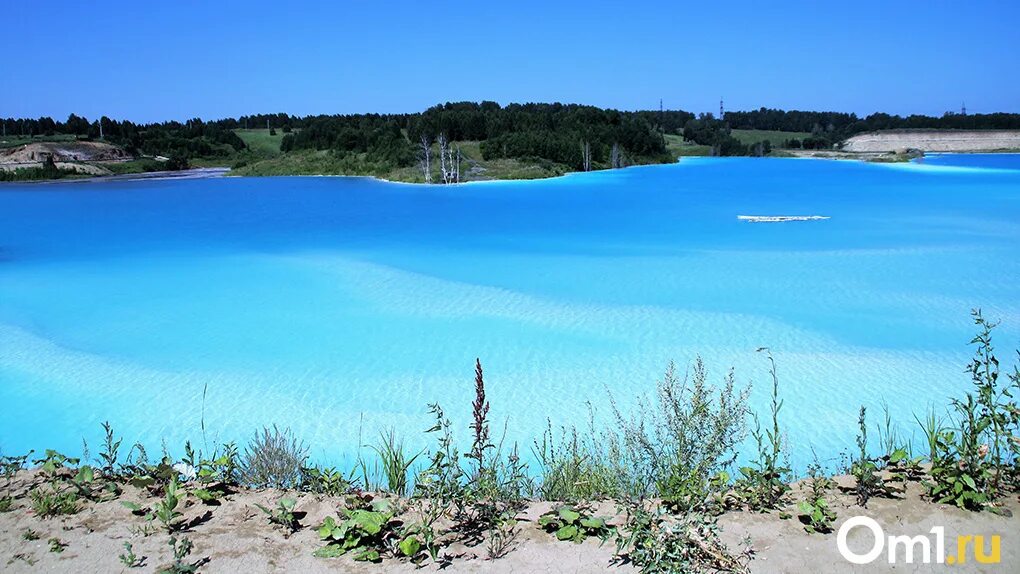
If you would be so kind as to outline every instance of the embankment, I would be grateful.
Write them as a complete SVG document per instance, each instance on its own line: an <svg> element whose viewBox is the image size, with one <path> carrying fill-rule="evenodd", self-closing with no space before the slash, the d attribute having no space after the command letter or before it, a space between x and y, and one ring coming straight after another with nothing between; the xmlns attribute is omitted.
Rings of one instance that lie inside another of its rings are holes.
<svg viewBox="0 0 1020 574"><path fill-rule="evenodd" d="M1020 130L890 130L886 131L864 133L851 137L844 142L841 149L846 152L894 152L911 149L921 150L925 152L967 152L1020 150Z"/></svg>

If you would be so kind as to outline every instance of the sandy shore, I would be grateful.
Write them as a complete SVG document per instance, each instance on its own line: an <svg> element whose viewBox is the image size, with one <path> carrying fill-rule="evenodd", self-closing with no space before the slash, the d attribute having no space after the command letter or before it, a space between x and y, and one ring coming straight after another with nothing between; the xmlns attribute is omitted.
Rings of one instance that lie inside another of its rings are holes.
<svg viewBox="0 0 1020 574"><path fill-rule="evenodd" d="M330 559L316 558L311 554L322 545L315 529L327 515L336 515L341 499L298 493L243 490L227 496L219 506L208 506L189 495L183 511L186 526L182 534L195 543L190 561L202 561L201 572L220 573L249 572L416 572L414 564L386 557L381 564L357 563L347 556ZM20 473L14 482L15 502L13 510L0 514L0 570L7 572L150 572L171 562L166 531L125 509L121 501L135 501L149 506L156 500L127 485L118 500L89 504L76 515L47 519L35 517L24 493L39 480L32 471ZM783 521L777 513L728 512L720 518L724 541L735 551L748 536L756 554L749 567L754 573L797 572L928 572L931 564L888 564L884 557L865 567L849 564L838 552L835 534L808 534L797 519L796 502L803 499L805 486L796 483L786 510L795 517ZM922 500L920 484L910 483L904 496L898 499L873 499L865 510L857 506L849 492L833 492L829 498L838 516L835 529L851 516L866 515L880 522L887 535L926 535L934 525L945 527L948 550L958 534L1002 535L1001 564L987 567L970 560L951 569L960 572L1020 572L1020 545L1015 544L1020 520L987 512L973 513ZM453 563L442 571L513 573L536 572L634 572L637 568L614 560L614 545L590 538L581 545L559 541L537 527L537 518L555 505L547 502L531 502L519 516L518 534L511 550L502 558L489 561L485 543L471 545L455 540L444 549ZM290 535L270 523L256 505L273 506L284 493L296 497L300 528ZM871 532L857 527L849 536L849 548L862 553L872 543ZM144 561L142 568L127 569L120 560L126 541ZM1014 514L1020 511L1015 493L1002 506ZM595 511L612 516L614 505L603 501ZM59 553L50 550L50 538L58 538L66 547ZM852 486L851 478L837 477L840 487ZM437 567L429 562L420 570L437 571ZM38 539L26 540L27 531L33 531Z"/></svg>

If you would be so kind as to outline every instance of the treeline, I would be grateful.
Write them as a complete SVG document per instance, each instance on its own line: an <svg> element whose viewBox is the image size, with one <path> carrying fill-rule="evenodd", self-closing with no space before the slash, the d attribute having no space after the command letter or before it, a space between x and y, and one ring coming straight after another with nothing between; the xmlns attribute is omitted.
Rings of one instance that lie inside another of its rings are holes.
<svg viewBox="0 0 1020 574"><path fill-rule="evenodd" d="M90 120L72 113L64 123L48 117L36 119L4 119L3 133L11 137L22 137L67 135L86 140L101 138L124 148L133 155L162 155L183 162L190 158L204 157L209 158L229 156L246 148L245 144L224 121L206 122L198 118L182 123L175 121L145 124L114 120L104 116L97 120Z"/></svg>
<svg viewBox="0 0 1020 574"><path fill-rule="evenodd" d="M366 154L367 159L374 163L385 163L395 167L406 167L416 162L415 150L406 136L407 116L397 115L363 114L365 115L323 116L302 119L296 126L288 123L285 127L289 132L294 126L301 130L286 134L281 141L281 151L286 152L305 149L332 150L341 154Z"/></svg>
<svg viewBox="0 0 1020 574"><path fill-rule="evenodd" d="M811 137L787 142L789 147L802 147L812 149L826 149L856 134L873 131L897 129L949 129L972 130L999 129L1020 129L1020 114L1010 113L975 114L947 113L939 117L920 115L901 116L884 113L874 113L862 118L853 113L801 111L761 108L753 111L725 112L725 120L731 129L750 129L797 132L809 132Z"/></svg>
<svg viewBox="0 0 1020 574"><path fill-rule="evenodd" d="M104 117L94 121L72 114L63 122L48 118L3 120L3 133L9 137L70 135L82 139L104 139L127 148L130 153L167 156L185 162L190 158L228 157L247 148L233 130L263 128L283 131L281 151L328 150L345 157L354 153L358 159L399 168L423 162L424 143L478 141L484 160L503 158L551 161L578 170L669 160L664 135L675 134L697 144L711 146L714 155L762 155L770 153L770 142L745 145L731 135L732 128L807 133L811 136L786 140L784 147L826 149L859 132L894 129L1020 129L1020 114L946 114L940 117L917 115L904 116L876 113L862 118L852 113L768 109L726 112L723 118L677 110L627 112L573 104L499 104L493 101L446 103L416 114L376 114L295 116L283 113L249 115L206 122L200 119L141 124Z"/></svg>
<svg viewBox="0 0 1020 574"><path fill-rule="evenodd" d="M687 121L683 129L682 134L685 140L701 145L712 147L711 156L743 156L747 155L760 156L768 155L772 150L772 143L767 140L751 145L747 145L731 135L731 128L726 121L716 119L710 114L703 114L700 118Z"/></svg>
<svg viewBox="0 0 1020 574"><path fill-rule="evenodd" d="M371 159L388 161L398 166L411 166L421 159L423 137L427 146L441 139L452 142L479 141L483 158L546 159L578 170L607 165L614 159L613 148L618 149L615 159L642 162L661 160L666 151L662 130L653 120L660 117L673 128L693 115L686 112L625 112L578 105L550 104L513 104L503 107L494 101L449 103L435 106L420 114L324 116L300 119L288 118L288 126L302 128L284 137L281 147L283 151L309 149L364 153Z"/></svg>
<svg viewBox="0 0 1020 574"><path fill-rule="evenodd" d="M420 162L422 136L431 144L442 138L449 142L480 141L483 158L542 159L580 170L668 160L663 133L678 133L694 115L685 111L626 112L579 105L553 104L513 104L505 106L488 101L439 104L419 114L379 114L296 116L281 114L250 115L208 122L196 118L188 121L139 124L107 118L91 121L73 114L63 123L50 118L5 120L6 133L13 136L38 136L71 135L84 139L102 138L125 147L129 152L178 158L225 157L246 147L233 129L269 128L282 130L281 151L330 150L340 155L361 154L369 162L403 168Z"/></svg>

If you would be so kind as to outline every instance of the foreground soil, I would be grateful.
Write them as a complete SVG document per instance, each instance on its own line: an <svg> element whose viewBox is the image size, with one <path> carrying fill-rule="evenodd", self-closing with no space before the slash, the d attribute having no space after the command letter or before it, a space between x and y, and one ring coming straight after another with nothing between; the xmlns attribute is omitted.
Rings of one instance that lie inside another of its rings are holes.
<svg viewBox="0 0 1020 574"><path fill-rule="evenodd" d="M923 501L919 484L910 483L904 496L894 499L872 499L865 510L855 505L849 492L833 492L830 499L838 516L835 529L852 516L867 515L883 526L886 535L926 535L933 526L945 526L947 553L954 553L957 534L1002 536L1000 565L975 564L972 551L966 563L953 565L911 564L887 564L885 551L873 564L856 567L842 558L837 548L835 531L826 535L806 533L797 518L796 501L803 499L803 485L795 485L787 511L794 517L783 521L778 513L728 512L719 521L730 550L739 550L745 537L750 539L756 556L750 565L751 572L923 572L949 568L957 572L1020 572L1020 548L1016 545L1019 519L989 512L975 513ZM349 558L319 559L311 554L321 546L315 528L327 515L335 515L343 500L307 494L243 490L227 496L219 506L207 506L189 496L183 513L186 525L183 534L195 543L190 561L202 561L199 572L416 572L415 565L389 558L378 564L356 563ZM10 512L0 514L0 572L153 572L172 561L165 531L130 512L120 501L155 502L129 486L118 500L89 504L76 515L47 519L35 517L24 493L35 478L32 472L22 472L15 482L16 503ZM558 541L537 527L537 518L555 504L534 501L519 516L518 536L506 556L489 561L485 541L472 545L457 541L444 549L453 561L444 571L514 573L539 572L635 572L634 566L615 560L613 543L590 539L581 545ZM256 505L273 506L284 493L297 498L301 529L290 535L271 525ZM852 531L848 543L855 552L866 552L873 540L870 531L858 527ZM144 561L140 567L129 569L118 559L127 541ZM1014 493L1001 505L1002 513L1018 515L1020 505ZM50 550L50 538L58 538L66 547L59 553ZM613 505L605 501L595 509L604 515L613 515ZM839 485L849 488L851 480L839 476ZM30 541L24 535L31 529L39 538ZM421 570L436 571L438 567L427 563Z"/></svg>

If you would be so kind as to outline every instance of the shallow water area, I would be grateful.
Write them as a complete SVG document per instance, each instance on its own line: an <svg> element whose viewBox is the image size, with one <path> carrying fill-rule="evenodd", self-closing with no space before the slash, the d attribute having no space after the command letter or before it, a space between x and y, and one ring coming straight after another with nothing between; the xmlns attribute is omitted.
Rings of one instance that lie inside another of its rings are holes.
<svg viewBox="0 0 1020 574"><path fill-rule="evenodd" d="M497 436L519 442L525 458L547 423L584 424L589 403L608 422L611 395L624 410L653 386L671 358L684 367L700 353L717 383L732 366L740 383L753 383L752 403L762 410L768 399L767 363L756 348L769 347L777 361L793 464L802 469L815 451L829 461L853 445L858 407L868 405L876 423L883 401L906 434L914 431L913 415L967 389L971 307L1001 321L996 344L1006 365L1020 339L1020 155L939 155L905 166L801 159L683 159L678 163L523 182L487 182L444 187L394 184L362 178L232 178L0 185L0 450L7 454L51 447L77 454L83 436L98 446L101 421L110 420L119 435L158 450L163 440L175 453L188 438L200 446L247 438L262 425L289 426L310 445L317 461L345 466L381 431L394 426L413 448L426 445L427 403L441 402L467 442L475 357L483 362ZM739 221L737 215L821 215L832 219L767 223Z"/></svg>

